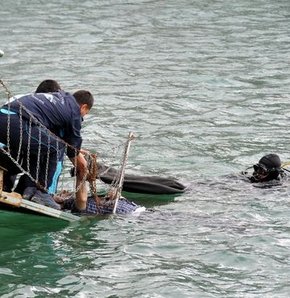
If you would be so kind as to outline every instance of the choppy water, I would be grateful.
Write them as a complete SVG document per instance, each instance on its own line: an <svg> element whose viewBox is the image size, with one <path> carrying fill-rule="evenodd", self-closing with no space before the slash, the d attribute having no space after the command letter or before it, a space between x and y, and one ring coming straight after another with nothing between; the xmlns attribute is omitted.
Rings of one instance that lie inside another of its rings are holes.
<svg viewBox="0 0 290 298"><path fill-rule="evenodd" d="M130 130L138 136L131 148L128 168L135 173L176 177L191 188L188 192L175 198L142 196L130 198L145 205L154 207L155 212L147 212L138 217L130 216L91 220L75 225L66 225L51 219L0 211L0 293L2 297L288 297L290 272L290 202L288 185L267 189L256 188L245 182L227 175L241 171L269 152L278 153L284 162L290 160L289 132L290 86L289 52L290 44L290 3L286 0L191 1L187 0L173 1L78 1L74 0L48 1L2 0L0 4L0 48L6 52L0 60L0 76L15 94L33 90L42 79L56 78L66 90L89 89L96 97L96 106L84 125L85 146L100 153L104 159L109 159L113 147L123 142Z"/></svg>

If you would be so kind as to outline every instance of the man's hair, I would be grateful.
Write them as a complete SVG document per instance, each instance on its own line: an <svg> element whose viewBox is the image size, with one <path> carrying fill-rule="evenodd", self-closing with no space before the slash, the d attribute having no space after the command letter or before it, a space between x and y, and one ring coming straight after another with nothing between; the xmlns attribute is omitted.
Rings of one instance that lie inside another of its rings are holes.
<svg viewBox="0 0 290 298"><path fill-rule="evenodd" d="M90 110L92 108L94 101L94 99L92 95L89 91L83 90L78 90L72 95L74 96L76 100L79 105L83 104L87 104Z"/></svg>
<svg viewBox="0 0 290 298"><path fill-rule="evenodd" d="M61 88L57 81L51 79L47 79L47 80L42 81L37 88L35 92L38 93L46 93L57 92L61 90Z"/></svg>

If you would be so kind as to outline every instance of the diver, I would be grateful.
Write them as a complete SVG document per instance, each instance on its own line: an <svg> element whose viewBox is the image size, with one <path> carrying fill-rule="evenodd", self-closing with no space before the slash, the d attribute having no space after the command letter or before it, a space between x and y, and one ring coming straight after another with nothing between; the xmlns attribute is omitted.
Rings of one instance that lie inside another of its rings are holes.
<svg viewBox="0 0 290 298"><path fill-rule="evenodd" d="M253 166L247 168L242 174L245 177L252 183L271 182L269 181L276 182L280 182L284 180L287 176L287 172L289 172L289 170L285 169L282 165L280 158L277 154L272 154L272 153L264 156L260 159L258 163L253 165ZM252 168L253 168L253 172L251 174L247 171Z"/></svg>

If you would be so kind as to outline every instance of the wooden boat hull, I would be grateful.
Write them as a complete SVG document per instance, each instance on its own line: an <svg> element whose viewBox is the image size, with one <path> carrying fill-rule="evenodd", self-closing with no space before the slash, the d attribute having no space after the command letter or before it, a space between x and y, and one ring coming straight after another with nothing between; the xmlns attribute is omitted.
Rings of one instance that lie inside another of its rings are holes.
<svg viewBox="0 0 290 298"><path fill-rule="evenodd" d="M22 211L28 211L34 213L45 215L52 217L61 219L70 222L74 222L80 220L80 217L72 214L68 212L65 212L41 205L28 200L23 199L21 195L15 192L9 193L3 191L0 195L0 203L4 208L9 209L14 208L12 209L18 208Z"/></svg>

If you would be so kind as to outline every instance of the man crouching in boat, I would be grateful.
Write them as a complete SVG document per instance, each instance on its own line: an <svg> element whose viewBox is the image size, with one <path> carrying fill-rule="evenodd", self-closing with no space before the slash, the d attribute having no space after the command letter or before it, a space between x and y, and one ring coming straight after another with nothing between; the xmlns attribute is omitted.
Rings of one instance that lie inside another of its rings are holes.
<svg viewBox="0 0 290 298"><path fill-rule="evenodd" d="M270 182L272 183L279 184L286 177L286 173L287 169L283 168L281 162L280 157L276 154L267 154L260 159L258 163L246 169L246 171L242 172L243 177L244 176L252 183ZM248 174L248 170L252 168L253 168L253 170L252 174Z"/></svg>

